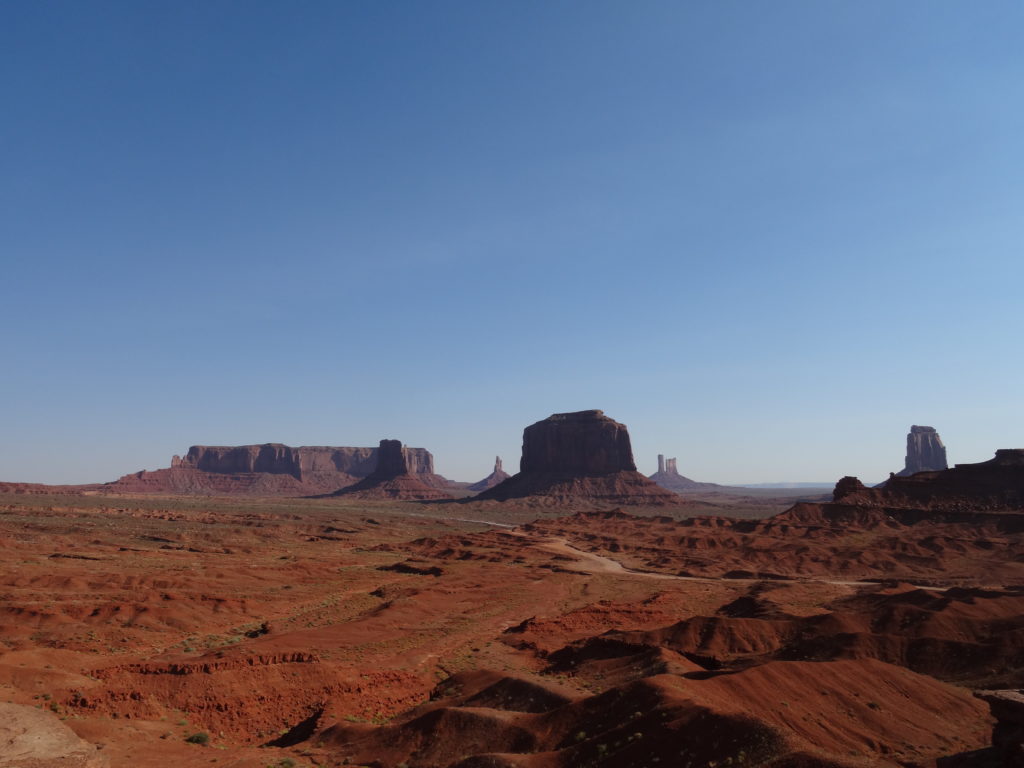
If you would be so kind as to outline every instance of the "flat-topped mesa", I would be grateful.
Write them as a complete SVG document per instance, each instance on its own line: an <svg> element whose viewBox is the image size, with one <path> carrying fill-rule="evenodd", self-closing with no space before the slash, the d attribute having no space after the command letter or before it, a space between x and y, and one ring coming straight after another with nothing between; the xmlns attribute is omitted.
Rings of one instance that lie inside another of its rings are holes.
<svg viewBox="0 0 1024 768"><path fill-rule="evenodd" d="M958 464L951 469L919 472L908 476L892 475L883 486L871 488L856 485L845 477L836 487L835 500L846 504L942 510L977 511L995 510L1018 511L1024 510L1024 449L999 449L991 460L972 464Z"/></svg>
<svg viewBox="0 0 1024 768"><path fill-rule="evenodd" d="M522 458L520 464L520 472L563 472L578 475L601 475L615 472L636 470L627 427L606 416L599 410L587 410L573 413L555 414L524 429Z"/></svg>
<svg viewBox="0 0 1024 768"><path fill-rule="evenodd" d="M526 428L523 434L523 449L519 473L480 494L476 498L501 500L526 497L542 497L550 503L599 500L619 504L677 504L682 502L678 497L653 483L636 471L628 431L625 426L604 415L599 409L555 414Z"/></svg>
<svg viewBox="0 0 1024 768"><path fill-rule="evenodd" d="M421 500L450 498L449 494L440 489L447 486L447 481L434 474L432 456L423 457L416 449L410 449L397 440L382 439L377 450L377 463L373 472L355 484L337 491L334 495L364 498L384 498L400 500Z"/></svg>
<svg viewBox="0 0 1024 768"><path fill-rule="evenodd" d="M494 468L491 474L476 483L467 486L467 489L475 492L484 491L497 485L510 477L508 473L503 470L501 457L496 457Z"/></svg>
<svg viewBox="0 0 1024 768"><path fill-rule="evenodd" d="M907 448L904 469L897 473L898 476L906 476L925 471L940 471L948 468L946 450L938 433L934 427L913 425L907 436Z"/></svg>
<svg viewBox="0 0 1024 768"><path fill-rule="evenodd" d="M330 493L352 485L369 476L378 466L379 447L304 446L294 448L277 442L255 445L227 446L194 445L183 457L174 456L168 469L133 473L103 486L113 492L296 496ZM427 449L402 447L404 460L409 472L429 486L448 489L449 482L434 473L433 457Z"/></svg>
<svg viewBox="0 0 1024 768"><path fill-rule="evenodd" d="M658 454L658 471L648 478L665 489L675 492L719 488L718 484L695 481L679 474L677 467L677 458L667 458L662 454Z"/></svg>
<svg viewBox="0 0 1024 768"><path fill-rule="evenodd" d="M276 443L258 445L224 446L191 446L186 456L177 463L181 467L190 467L201 471L222 474L260 473L279 474L288 474L300 480L313 473L341 473L354 477L364 477L373 471L377 463L377 448L359 447L306 446L294 447ZM410 449L421 454L420 462L432 465L432 458L425 449ZM176 465L172 459L172 469Z"/></svg>

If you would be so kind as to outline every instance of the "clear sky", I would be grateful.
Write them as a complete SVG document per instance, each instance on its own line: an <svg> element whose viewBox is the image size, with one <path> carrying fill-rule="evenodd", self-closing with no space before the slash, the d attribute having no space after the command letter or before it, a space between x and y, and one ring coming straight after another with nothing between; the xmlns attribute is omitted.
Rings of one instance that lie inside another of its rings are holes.
<svg viewBox="0 0 1024 768"><path fill-rule="evenodd" d="M905 435L912 423L936 426L956 462L985 461L997 447L1024 447L1024 249L1024 3L937 0L657 1L242 1L91 2L34 0L0 6L0 480L85 483L161 466L193 444L374 445L385 436L428 448L445 476L473 481L489 473L495 453L517 467L523 427L554 412L598 408L629 426L640 470L653 473L657 452L678 457L680 472L697 480L724 482L833 480L847 473L875 481L902 467Z"/></svg>

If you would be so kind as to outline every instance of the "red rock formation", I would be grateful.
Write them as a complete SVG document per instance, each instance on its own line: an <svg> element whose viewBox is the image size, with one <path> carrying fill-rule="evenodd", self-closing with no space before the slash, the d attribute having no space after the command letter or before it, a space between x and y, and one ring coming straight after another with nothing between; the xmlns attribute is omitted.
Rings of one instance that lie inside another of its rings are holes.
<svg viewBox="0 0 1024 768"><path fill-rule="evenodd" d="M989 704L992 714L997 720L992 736L993 746L1001 759L1000 765L1012 767L1024 765L1024 691L1017 689L1008 690L980 691L974 694Z"/></svg>
<svg viewBox="0 0 1024 768"><path fill-rule="evenodd" d="M401 500L429 500L451 498L442 488L448 487L448 481L432 473L432 457L429 463L425 463L415 450L403 446L400 440L381 440L377 455L377 465L372 473L354 485L339 490L334 495L354 496L359 498L378 499L383 498ZM416 472L426 466L431 472Z"/></svg>
<svg viewBox="0 0 1024 768"><path fill-rule="evenodd" d="M857 478L852 476L845 476L837 482L833 492L833 501L839 501L848 496L866 490L866 486Z"/></svg>
<svg viewBox="0 0 1024 768"><path fill-rule="evenodd" d="M940 471L948 468L946 450L935 428L928 426L922 426L912 425L907 436L907 451L905 459L905 467L896 475L905 476L924 471Z"/></svg>
<svg viewBox="0 0 1024 768"><path fill-rule="evenodd" d="M883 487L856 489L850 481L856 478L844 478L841 484L845 484L842 495L835 497L847 504L908 507L927 509L1004 510L1024 510L1024 449L999 449L990 461L971 464L958 464L954 468L940 471L919 472L909 476L892 475Z"/></svg>
<svg viewBox="0 0 1024 768"><path fill-rule="evenodd" d="M580 476L600 475L623 471L636 471L627 427L605 416L601 410L587 410L573 413L555 414L526 428L523 437L523 449L520 469L522 473L541 472L565 473Z"/></svg>
<svg viewBox="0 0 1024 768"><path fill-rule="evenodd" d="M492 473L485 478L475 483L468 486L468 490L479 492L489 489L512 477L502 469L502 461L500 457L496 457L494 469Z"/></svg>
<svg viewBox="0 0 1024 768"><path fill-rule="evenodd" d="M184 457L174 456L168 469L133 473L101 487L105 492L228 495L297 496L330 493L356 483L372 474L378 465L379 448L314 446L293 447L275 443L258 445L230 446L192 446ZM402 448L408 471L429 487L448 488L450 482L434 473L433 456L424 448Z"/></svg>
<svg viewBox="0 0 1024 768"><path fill-rule="evenodd" d="M296 448L276 443L260 445L228 446L192 446L178 465L203 471L225 474L255 473L288 474L300 480L319 473L336 474L340 473L355 477L366 477L376 466L377 448L336 447L319 447L305 446Z"/></svg>
<svg viewBox="0 0 1024 768"><path fill-rule="evenodd" d="M678 496L658 486L636 471L627 428L596 409L571 413L555 414L526 428L523 437L523 451L519 473L480 494L475 498L500 500L525 497L537 497L556 503L581 500L610 502L616 504L669 504L682 503Z"/></svg>
<svg viewBox="0 0 1024 768"><path fill-rule="evenodd" d="M648 478L665 489L675 492L691 490L707 490L723 487L717 484L695 481L678 473L677 466L677 458L666 459L663 454L658 454L658 471Z"/></svg>
<svg viewBox="0 0 1024 768"><path fill-rule="evenodd" d="M587 697L573 690L506 677L493 682L495 673L487 671L451 678L436 688L427 701L379 726L339 722L317 733L315 739L332 746L350 762L389 766L412 765L505 768L575 768L582 766L737 766L742 765L835 768L854 766L934 765L937 758L982 747L989 720L985 705L964 690L873 659L818 662L772 662L724 675L655 673Z"/></svg>

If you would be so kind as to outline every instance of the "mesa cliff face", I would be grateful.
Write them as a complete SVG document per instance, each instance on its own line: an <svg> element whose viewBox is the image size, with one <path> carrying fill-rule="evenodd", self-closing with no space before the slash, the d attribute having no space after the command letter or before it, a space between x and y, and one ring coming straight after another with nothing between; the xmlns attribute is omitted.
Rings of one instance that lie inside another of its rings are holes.
<svg viewBox="0 0 1024 768"><path fill-rule="evenodd" d="M305 476L318 473L340 473L355 477L366 477L377 467L379 448L355 447L304 446L295 448L281 444L269 443L261 445L227 446L192 446L184 458L177 462L178 467L191 467L202 471L229 474L261 472L273 474L288 474L300 480ZM405 448L412 473L433 474L433 457L425 448Z"/></svg>
<svg viewBox="0 0 1024 768"><path fill-rule="evenodd" d="M523 450L519 473L480 494L475 498L503 500L512 498L535 497L554 503L597 500L621 504L658 504L681 503L679 497L655 484L636 471L627 428L597 409L553 415L526 428L523 437Z"/></svg>
<svg viewBox="0 0 1024 768"><path fill-rule="evenodd" d="M935 427L912 425L907 436L907 448L904 469L897 473L898 476L906 476L925 471L939 471L948 469L946 449Z"/></svg>
<svg viewBox="0 0 1024 768"><path fill-rule="evenodd" d="M523 473L540 472L565 473L582 476L607 474L620 471L636 471L627 427L606 416L598 409L569 413L555 414L524 429L522 457L519 470Z"/></svg>
<svg viewBox="0 0 1024 768"><path fill-rule="evenodd" d="M334 494L362 498L409 500L445 499L451 497L442 489L448 482L432 473L433 465L431 456L430 462L424 462L417 449L410 449L402 445L401 440L381 440L377 453L377 465L372 473L354 485L341 489ZM431 472L417 471L427 465Z"/></svg>
<svg viewBox="0 0 1024 768"><path fill-rule="evenodd" d="M330 493L352 485L371 475L378 468L380 447L289 446L277 443L267 443L262 445L218 446L194 445L183 457L173 456L170 468L130 474L101 487L112 492L291 496ZM430 487L448 488L448 481L434 473L433 457L427 449L402 447L404 465Z"/></svg>

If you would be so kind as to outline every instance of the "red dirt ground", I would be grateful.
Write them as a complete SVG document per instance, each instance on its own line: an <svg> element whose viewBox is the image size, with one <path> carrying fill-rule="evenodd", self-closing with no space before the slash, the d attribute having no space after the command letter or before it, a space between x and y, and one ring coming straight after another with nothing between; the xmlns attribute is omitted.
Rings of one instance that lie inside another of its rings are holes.
<svg viewBox="0 0 1024 768"><path fill-rule="evenodd" d="M1024 553L1017 515L1005 514L964 521L899 518L877 510L845 510L808 505L768 520L639 518L614 512L582 513L515 528L457 519L521 520L532 508L333 499L114 498L23 494L0 497L0 699L67 727L112 767L361 765L425 767L716 766L951 766L989 744L992 718L970 689L1024 685ZM206 747L186 740L198 732L209 735Z"/></svg>

